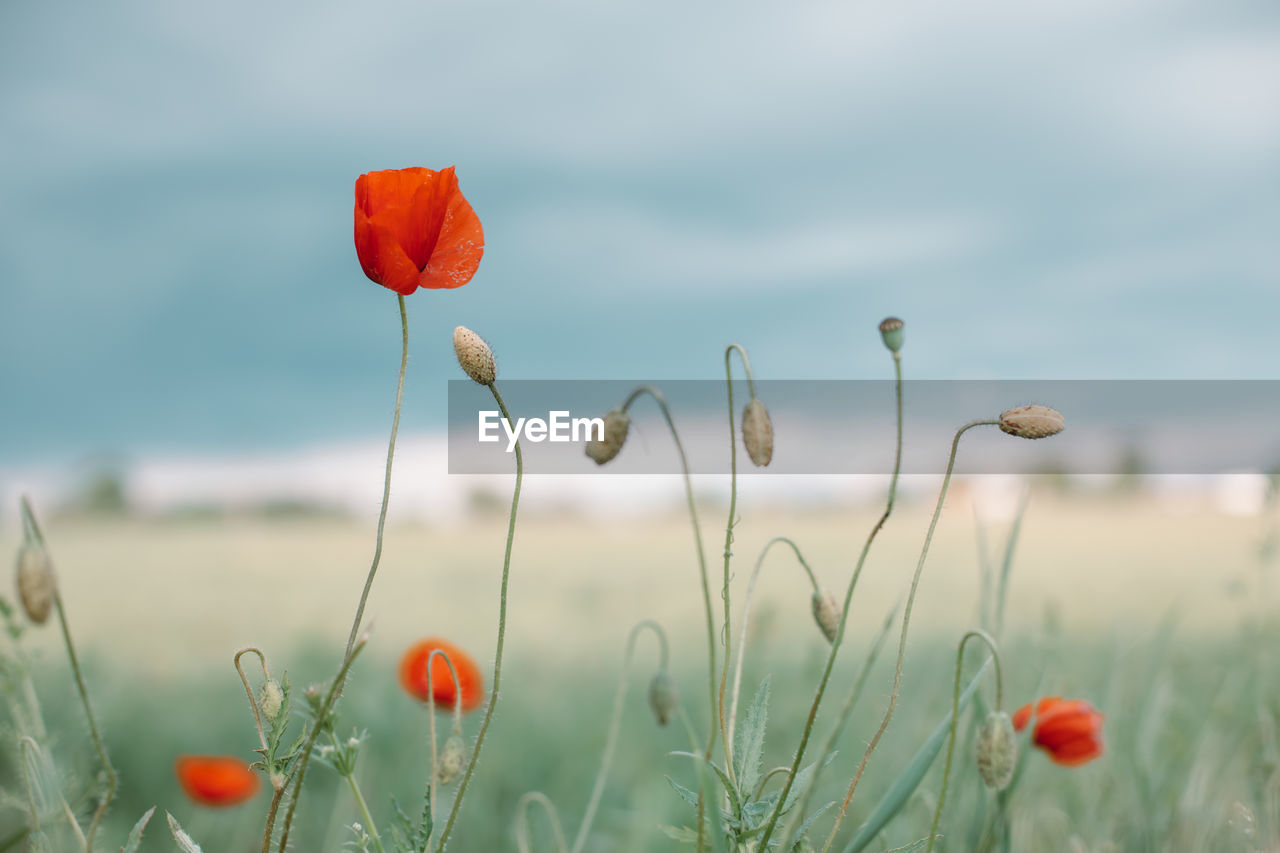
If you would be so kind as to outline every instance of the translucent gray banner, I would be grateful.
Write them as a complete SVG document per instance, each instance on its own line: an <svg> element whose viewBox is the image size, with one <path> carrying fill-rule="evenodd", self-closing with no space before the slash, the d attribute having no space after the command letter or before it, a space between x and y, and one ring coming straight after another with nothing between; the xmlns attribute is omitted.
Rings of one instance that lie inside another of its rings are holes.
<svg viewBox="0 0 1280 853"><path fill-rule="evenodd" d="M1280 381L1136 381L1034 380L956 381L913 380L904 383L903 474L943 473L955 430L968 421L997 418L1003 410L1030 403L1049 405L1064 414L1067 429L1055 436L1034 441L1007 435L992 425L967 432L955 466L958 473L1167 474L1208 474L1275 471L1280 463ZM498 385L512 417L505 425L489 390L465 379L448 383L449 471L456 474L512 473L514 462L511 434L519 434L528 474L679 474L682 464L655 397L636 389L650 387L664 398L693 474L726 474L730 468L729 417L724 380L685 380L649 383L608 380L505 380ZM768 380L756 382L756 394L770 411L775 437L773 459L766 469L753 466L741 444L741 411L750 398L746 380L734 382L734 425L740 474L801 475L887 474L893 470L896 397L892 380ZM600 418L629 399L630 432L619 455L600 467L584 453L590 418Z"/></svg>

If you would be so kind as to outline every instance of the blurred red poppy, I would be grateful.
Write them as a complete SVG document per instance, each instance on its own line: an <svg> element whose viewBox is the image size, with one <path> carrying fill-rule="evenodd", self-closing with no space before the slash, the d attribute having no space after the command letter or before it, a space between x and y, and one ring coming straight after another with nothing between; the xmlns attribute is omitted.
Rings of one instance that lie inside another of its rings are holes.
<svg viewBox="0 0 1280 853"><path fill-rule="evenodd" d="M230 756L180 756L175 763L175 772L184 791L190 799L199 804L212 807L222 807L235 805L252 798L258 790L260 781L257 773L243 760Z"/></svg>
<svg viewBox="0 0 1280 853"><path fill-rule="evenodd" d="M448 657L457 673L461 696L461 703L463 711L471 711L480 706L484 697L483 676L479 667L469 655L453 644L438 638L429 638L416 643L407 650L401 661L399 669L399 681L405 691L420 701L426 702L434 695L434 704L443 709L452 709L456 701L455 685L447 663L439 654L430 665L430 678L428 674L428 667L432 652L438 650Z"/></svg>
<svg viewBox="0 0 1280 853"><path fill-rule="evenodd" d="M1053 762L1066 766L1081 765L1101 756L1104 751L1102 732L1104 716L1086 700L1065 700L1060 697L1044 697L1035 705L1034 714L1035 724L1032 734L1032 742L1046 752ZM1015 729L1022 732L1033 716L1033 704L1027 704L1017 710L1012 719Z"/></svg>
<svg viewBox="0 0 1280 853"><path fill-rule="evenodd" d="M464 285L474 276L483 254L484 240L481 222L459 188L453 166L440 171L415 167L397 170L375 171L360 175L355 184L354 239L360 264L369 279L405 296L419 288L454 288Z"/></svg>

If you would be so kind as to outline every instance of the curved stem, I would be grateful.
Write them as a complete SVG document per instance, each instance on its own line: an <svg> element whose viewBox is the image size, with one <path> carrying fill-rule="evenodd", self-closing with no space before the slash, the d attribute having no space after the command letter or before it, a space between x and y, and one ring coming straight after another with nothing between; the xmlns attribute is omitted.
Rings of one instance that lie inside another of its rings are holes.
<svg viewBox="0 0 1280 853"><path fill-rule="evenodd" d="M92 742L106 778L106 788L83 837L84 849L91 852L95 835L117 790L118 778L109 758L94 715L82 670L70 631L64 605L59 586L55 583L53 589L53 599L63 640L66 647L74 681L85 712ZM28 531L42 547L48 548L28 499L25 495L21 499L22 514ZM80 835L80 827L76 824L76 832Z"/></svg>
<svg viewBox="0 0 1280 853"><path fill-rule="evenodd" d="M515 445L516 473L507 533L500 592L500 601L493 682L491 693L469 762L462 778L445 826L436 849L438 853L442 853L456 821L466 790L479 758L484 739L492 719L499 697L506 624L507 602L511 557L524 467L521 446L518 440ZM495 384L489 384L489 388L505 420L511 420L508 410Z"/></svg>
<svg viewBox="0 0 1280 853"><path fill-rule="evenodd" d="M825 667L816 690L793 762L791 773L761 837L759 848L766 849L798 772L840 647L842 643L853 594L874 540L889 518L895 505L897 487L901 471L903 422L903 386L900 353L894 352L896 415L896 443L894 467L890 481L885 510L871 530L862 548L846 591L836 635L829 650Z"/></svg>
<svg viewBox="0 0 1280 853"><path fill-rule="evenodd" d="M643 620L635 625L629 634L625 649L623 666L620 675L601 764L580 826L571 849L571 853L580 853L584 846L592 823L600 802L612 762L619 734L625 698L629 685L629 676L636 640L641 630L647 627L653 631L658 638L660 654L660 669L666 669L668 662L668 645L665 633L655 620Z"/></svg>
<svg viewBox="0 0 1280 853"><path fill-rule="evenodd" d="M434 661L437 656L442 657L448 667L453 683L455 698L453 712L454 727L455 731L460 727L462 692L459 678L453 663L447 654L441 649L434 649L428 656L427 666L430 751L431 770L429 776L428 799L431 819L433 826L439 785L437 741L435 713L435 696L433 683L434 669Z"/></svg>
<svg viewBox="0 0 1280 853"><path fill-rule="evenodd" d="M779 766L773 768L764 775L758 784L753 799L758 801L761 797L768 782L774 776L780 773L785 774L789 774L790 770L789 766Z"/></svg>
<svg viewBox="0 0 1280 853"><path fill-rule="evenodd" d="M264 754L268 747L258 702L253 692L240 661L242 656L252 653L258 657L265 676L269 679L265 658L261 650L255 647L250 647L238 651L234 657L233 662L244 687L254 717L256 729L260 739L261 748Z"/></svg>
<svg viewBox="0 0 1280 853"><path fill-rule="evenodd" d="M518 802L516 809L515 832L517 848L520 853L530 853L531 849L529 835L527 811L529 803L535 802L541 805L551 825L557 851L563 853L567 850L565 835L556 808L550 799L539 790L524 794Z"/></svg>
<svg viewBox="0 0 1280 853"><path fill-rule="evenodd" d="M893 683L888 707L879 727L866 749L848 790L822 853L830 849L857 786L869 760L889 724L899 696L906 644L914 602L930 545L948 492L960 440L966 431L979 426L999 424L994 420L976 420L964 425L957 430L953 439L946 469L936 504L912 581L905 608Z"/></svg>
<svg viewBox="0 0 1280 853"><path fill-rule="evenodd" d="M990 649L995 665L994 669L996 684L996 711L1002 710L1003 704L1003 689L1000 654L995 640L983 630L970 630L962 637L957 652L954 680L950 730L941 786L928 839L926 853L932 853L946 799L953 758L958 723L960 687L965 646L970 639L981 639Z"/></svg>
<svg viewBox="0 0 1280 853"><path fill-rule="evenodd" d="M749 580L743 603L743 615L737 646L734 677L729 706L727 740L732 741L736 724L736 717L744 662L746 637L756 586L764 560L772 546L779 543L784 543L792 549L798 561L805 571L815 592L820 590L813 572L796 544L788 537L776 537L768 541L761 551Z"/></svg>
<svg viewBox="0 0 1280 853"><path fill-rule="evenodd" d="M352 625L345 651L343 664L331 687L330 696L339 693L355 651L365 608L380 561L389 502L394 456L402 405L409 344L406 303L403 295L397 294L402 336L402 344L393 417L389 440L386 460L383 491L378 519L374 553ZM286 816L281 838L280 853L285 850L302 783L309 764L309 751L301 757L293 790L293 796ZM269 820L273 820L279 802L273 802ZM271 836L269 825L267 837Z"/></svg>

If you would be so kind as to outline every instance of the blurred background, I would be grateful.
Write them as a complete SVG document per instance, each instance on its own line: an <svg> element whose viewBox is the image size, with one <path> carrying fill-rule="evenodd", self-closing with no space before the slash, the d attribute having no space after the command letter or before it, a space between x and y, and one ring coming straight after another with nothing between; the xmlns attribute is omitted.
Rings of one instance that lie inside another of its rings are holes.
<svg viewBox="0 0 1280 853"><path fill-rule="evenodd" d="M459 378L449 334L463 323L493 343L503 379L717 379L726 343L743 343L759 379L885 379L893 374L875 326L887 314L906 320L905 373L921 379L1278 379L1280 295L1280 6L1257 0L694 4L110 2L80 6L7 0L0 11L0 546L18 545L17 495L30 493L49 537L76 632L102 684L145 683L180 705L192 679L240 714L230 653L255 641L281 660L311 647L314 677L325 677L345 635L371 550L400 347L395 296L363 277L351 242L354 179L369 169L453 166L486 231L486 257L469 285L408 297L411 350L384 568L370 606L377 639L367 664L375 685L407 641L439 633L489 656L510 478L447 475L446 380ZM1274 599L1260 567L1275 564L1276 485L1264 466L1229 477L1150 477L1135 453L1106 476L977 477L960 482L944 517L918 624L949 643L974 617L981 566L997 555L1029 490L1010 605L1010 630L1053 631L1121 647L1171 618L1190 636L1220 638ZM679 480L668 477L530 477L513 570L513 651L533 700L553 715L564 707L541 673L610 673L627 624L657 616L699 667L700 601ZM754 478L739 505L738 578L774 534L801 539L824 583L839 590L884 492L883 477ZM864 642L904 591L938 480L924 476L906 482L903 509L871 560L852 632ZM147 759L122 744L137 776L164 775L175 750L247 752L246 718L204 727L205 736L107 686L118 730L152 733ZM817 648L799 572L766 568L760 640L784 659L812 660ZM696 481L713 562L728 509L723 477ZM644 453L668 452L657 411L639 411ZM42 659L61 666L55 635L29 637ZM517 784L489 794L509 812Z"/></svg>

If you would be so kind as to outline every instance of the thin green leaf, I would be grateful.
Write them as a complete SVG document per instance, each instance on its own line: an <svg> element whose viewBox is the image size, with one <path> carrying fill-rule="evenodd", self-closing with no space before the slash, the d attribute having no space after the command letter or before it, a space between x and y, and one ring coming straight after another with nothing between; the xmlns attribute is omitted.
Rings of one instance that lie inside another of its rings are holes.
<svg viewBox="0 0 1280 853"><path fill-rule="evenodd" d="M831 801L817 809L807 818L803 822L799 827L795 836L796 841L792 849L797 849L804 838L809 828L816 818L835 805L835 801Z"/></svg>
<svg viewBox="0 0 1280 853"><path fill-rule="evenodd" d="M153 806L140 818L129 833L124 845L121 849L121 853L137 853L141 843L144 831L155 811L157 807Z"/></svg>
<svg viewBox="0 0 1280 853"><path fill-rule="evenodd" d="M176 819L170 813L166 812L169 828L180 850L184 853L202 853L201 847L184 831Z"/></svg>
<svg viewBox="0 0 1280 853"><path fill-rule="evenodd" d="M759 777L767 723L770 680L767 675L760 685L751 704L747 710L740 728L736 732L734 748L734 769L740 788L741 800L751 796Z"/></svg>
<svg viewBox="0 0 1280 853"><path fill-rule="evenodd" d="M697 793L683 786L676 782L669 776L665 776L666 780L679 796L691 805L697 807Z"/></svg>

